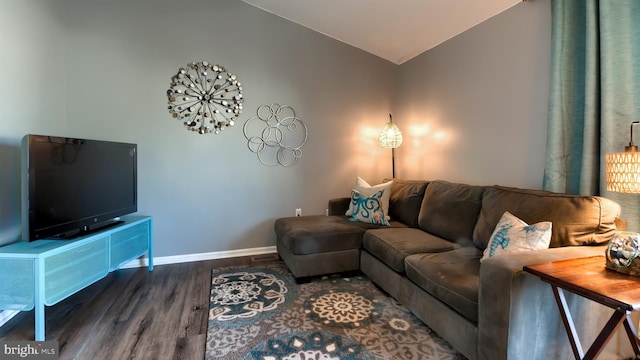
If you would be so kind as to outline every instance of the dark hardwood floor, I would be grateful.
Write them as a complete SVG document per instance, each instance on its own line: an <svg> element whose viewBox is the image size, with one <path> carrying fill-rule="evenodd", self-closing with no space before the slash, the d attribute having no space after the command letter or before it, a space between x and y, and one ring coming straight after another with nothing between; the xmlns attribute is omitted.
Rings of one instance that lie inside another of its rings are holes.
<svg viewBox="0 0 640 360"><path fill-rule="evenodd" d="M123 269L112 273L103 279L57 304L46 308L46 339L59 341L60 359L110 359L204 359L211 274L213 268L237 265L247 265L277 261L277 254L263 256L235 258L156 266L152 273L145 268ZM0 339L6 341L34 340L34 311L20 313L0 328Z"/></svg>

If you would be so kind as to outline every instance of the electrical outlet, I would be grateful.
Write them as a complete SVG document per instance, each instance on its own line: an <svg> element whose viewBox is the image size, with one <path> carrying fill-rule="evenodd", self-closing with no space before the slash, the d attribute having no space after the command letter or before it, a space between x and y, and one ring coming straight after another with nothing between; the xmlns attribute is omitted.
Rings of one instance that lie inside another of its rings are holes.
<svg viewBox="0 0 640 360"><path fill-rule="evenodd" d="M302 216L302 209L300 208L296 208L295 212L295 216Z"/></svg>

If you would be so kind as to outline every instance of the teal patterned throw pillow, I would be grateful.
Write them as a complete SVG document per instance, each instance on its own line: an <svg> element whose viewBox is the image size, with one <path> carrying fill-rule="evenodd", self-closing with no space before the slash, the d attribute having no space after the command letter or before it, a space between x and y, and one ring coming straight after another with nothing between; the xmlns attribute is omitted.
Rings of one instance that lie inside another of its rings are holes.
<svg viewBox="0 0 640 360"><path fill-rule="evenodd" d="M547 221L529 225L509 212L507 210L502 216L497 225L483 254L481 261L493 256L529 250L544 249L548 248L551 240L552 230L552 223Z"/></svg>
<svg viewBox="0 0 640 360"><path fill-rule="evenodd" d="M391 181L372 186L365 180L358 176L356 179L355 187L353 190L357 191L362 194L366 196L370 196L375 193L379 191L384 191L381 197L381 201L382 211L384 212L386 220L390 220L389 211L389 200L390 196L391 188L393 181ZM350 204L349 208L344 215L351 216L353 212L353 203Z"/></svg>
<svg viewBox="0 0 640 360"><path fill-rule="evenodd" d="M351 195L351 206L353 209L351 216L348 220L353 222L358 221L365 223L380 225L389 226L389 222L385 219L385 215L382 206L382 197L384 192L383 190L376 192L369 196L355 190L352 190Z"/></svg>

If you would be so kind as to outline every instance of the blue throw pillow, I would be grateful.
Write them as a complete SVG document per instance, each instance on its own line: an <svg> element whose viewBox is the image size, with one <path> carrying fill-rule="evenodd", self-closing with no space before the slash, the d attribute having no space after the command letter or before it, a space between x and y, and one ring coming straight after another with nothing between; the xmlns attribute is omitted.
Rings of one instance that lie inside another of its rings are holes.
<svg viewBox="0 0 640 360"><path fill-rule="evenodd" d="M383 190L376 192L369 196L355 190L352 190L351 195L351 206L353 210L349 221L359 221L365 223L380 225L389 226L389 222L386 220L382 205L382 197L384 192Z"/></svg>

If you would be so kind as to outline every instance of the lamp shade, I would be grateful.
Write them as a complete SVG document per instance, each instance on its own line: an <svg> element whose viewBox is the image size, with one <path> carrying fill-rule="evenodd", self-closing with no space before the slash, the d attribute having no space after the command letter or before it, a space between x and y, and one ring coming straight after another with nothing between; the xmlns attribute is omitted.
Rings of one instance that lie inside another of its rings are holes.
<svg viewBox="0 0 640 360"><path fill-rule="evenodd" d="M625 147L625 152L611 153L605 155L605 173L606 187L607 191L623 193L640 193L640 152L638 152L638 147L633 144L633 125L640 125L640 121L633 121L630 126L630 138L629 145Z"/></svg>
<svg viewBox="0 0 640 360"><path fill-rule="evenodd" d="M402 134L396 125L392 121L390 115L390 120L383 128L379 135L379 145L383 148L398 148L402 144L403 138Z"/></svg>
<svg viewBox="0 0 640 360"><path fill-rule="evenodd" d="M623 193L640 193L640 152L631 150L623 152L606 154L605 158L606 186L607 191Z"/></svg>

